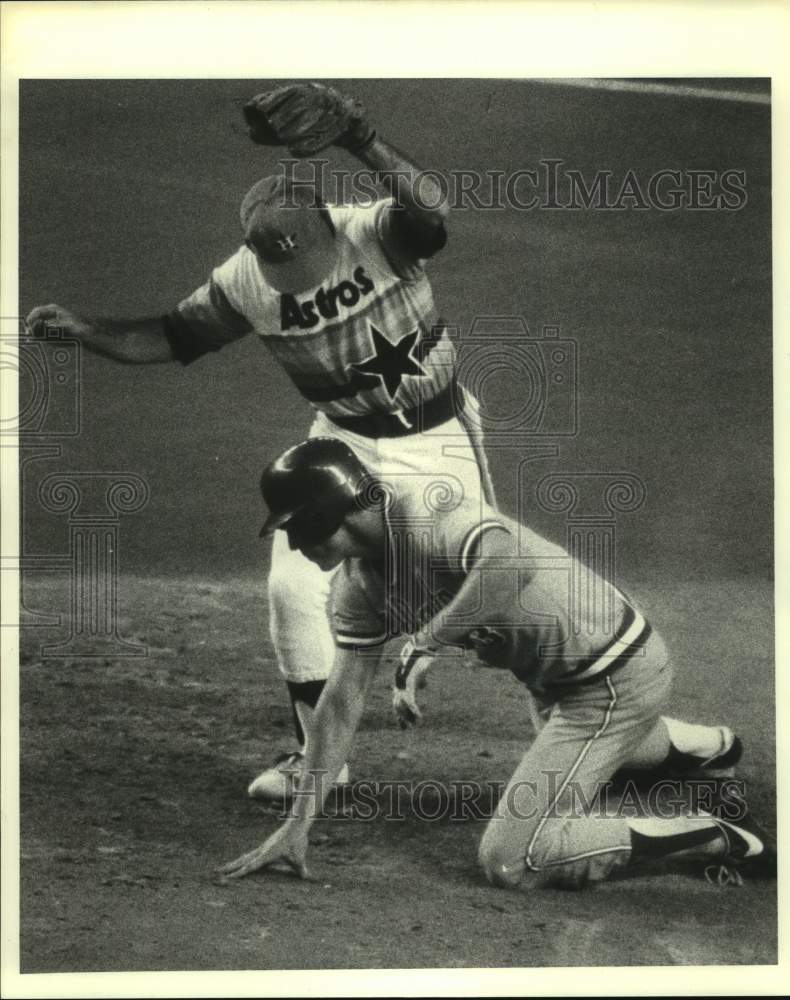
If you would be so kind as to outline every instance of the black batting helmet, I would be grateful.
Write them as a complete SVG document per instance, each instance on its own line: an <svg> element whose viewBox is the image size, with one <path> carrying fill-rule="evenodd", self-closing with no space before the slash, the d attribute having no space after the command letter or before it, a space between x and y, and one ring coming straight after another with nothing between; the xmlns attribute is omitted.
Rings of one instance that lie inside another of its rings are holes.
<svg viewBox="0 0 790 1000"><path fill-rule="evenodd" d="M261 536L271 535L278 527L286 529L292 543L299 546L320 544L338 529L346 515L358 504L359 492L369 472L349 447L341 441L327 437L314 437L287 450L265 468L259 486L270 512L260 532Z"/></svg>

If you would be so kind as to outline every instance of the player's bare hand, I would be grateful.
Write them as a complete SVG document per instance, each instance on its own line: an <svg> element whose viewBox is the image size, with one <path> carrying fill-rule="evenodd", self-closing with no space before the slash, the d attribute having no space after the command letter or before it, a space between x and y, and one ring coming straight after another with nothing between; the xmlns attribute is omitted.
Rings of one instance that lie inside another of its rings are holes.
<svg viewBox="0 0 790 1000"><path fill-rule="evenodd" d="M400 661L395 674L392 692L393 711L402 729L407 729L417 724L422 717L417 701L417 691L426 686L425 675L433 662L434 651L417 645L411 638L404 645L400 654Z"/></svg>
<svg viewBox="0 0 790 1000"><path fill-rule="evenodd" d="M261 845L217 869L218 874L227 878L240 878L262 868L277 864L285 865L303 879L311 879L305 860L308 844L307 834L301 829L286 822Z"/></svg>
<svg viewBox="0 0 790 1000"><path fill-rule="evenodd" d="M36 307L26 317L26 325L29 332L35 336L45 336L48 329L57 328L65 334L78 337L86 335L90 330L89 324L70 311L56 304L49 304Z"/></svg>
<svg viewBox="0 0 790 1000"><path fill-rule="evenodd" d="M413 692L400 690L393 688L392 696L393 698L393 711L397 719L401 729L406 729L415 726L422 719L422 713L417 703Z"/></svg>

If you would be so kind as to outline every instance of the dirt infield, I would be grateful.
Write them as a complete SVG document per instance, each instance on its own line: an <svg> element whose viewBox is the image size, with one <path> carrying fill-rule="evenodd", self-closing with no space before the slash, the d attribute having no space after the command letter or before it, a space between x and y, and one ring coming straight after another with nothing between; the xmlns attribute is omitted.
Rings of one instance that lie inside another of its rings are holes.
<svg viewBox="0 0 790 1000"><path fill-rule="evenodd" d="M84 353L75 359L69 395L51 391L76 422L30 434L20 473L25 622L69 608L68 580L54 573L74 555L63 505L41 503L51 475L93 476L99 484L134 474L148 500L131 516L119 515L117 537L119 634L146 647L146 656L70 659L40 656L66 635L68 623L22 630L21 729L22 971L85 971L762 964L776 961L776 885L751 881L738 890L713 887L695 869L672 877L656 871L582 892L505 892L487 886L475 863L484 818L429 817L432 799L405 799L400 818L351 819L341 812L316 824L311 859L315 883L273 873L218 885L212 869L263 840L278 820L244 795L249 778L292 740L290 711L268 637L257 481L263 462L307 433L309 408L253 337L189 366L124 367ZM353 80L350 85L393 141L430 167L511 176L561 163L563 177L611 178L615 190L632 174L648 191L651 179L673 170L687 185L711 172L743 171L746 201L721 211L645 208L454 210L448 245L430 271L438 305L467 339L480 317L523 317L535 339L552 326L578 348L577 426L522 475L525 440L488 446L499 504L554 540L566 542L565 516L539 508L532 486L549 473L630 473L646 486L647 501L618 520L616 580L641 603L673 652L677 670L672 711L702 722L729 721L747 745L742 774L754 811L772 828L775 814L772 556L771 112L767 104L672 99L662 94L603 93L518 80ZM20 87L20 312L53 300L87 315L154 315L168 311L238 246L237 207L247 187L278 164L238 130L238 106L263 80L25 80ZM525 693L510 676L466 665L438 667L425 694L426 726L402 735L391 718L388 670L376 681L350 764L357 782L501 783L511 774L531 734ZM523 390L517 382L500 390L511 403Z"/></svg>
<svg viewBox="0 0 790 1000"><path fill-rule="evenodd" d="M476 847L484 820L454 818L427 799L400 802L401 818L350 819L341 813L315 824L311 852L313 883L272 872L224 886L214 880L213 867L261 841L278 820L245 797L245 784L260 764L289 743L290 712L272 662L259 580L170 580L123 577L119 582L120 635L147 646L145 657L70 661L39 657L40 644L62 638L64 626L22 632L22 972L74 971L758 964L776 962L776 884L758 881L727 889L708 885L698 868L674 876L655 871L582 891L507 892L489 887L476 868ZM674 650L678 675L672 709L702 721L730 720L748 747L741 774L756 812L773 827L774 766L771 586L756 580L632 588ZM462 665L437 667L424 698L426 725L414 734L402 735L389 714L389 670L376 681L351 762L356 781L495 782L508 778L530 733L524 692L508 674ZM32 579L24 591L27 608L54 611L69 607L66 579Z"/></svg>

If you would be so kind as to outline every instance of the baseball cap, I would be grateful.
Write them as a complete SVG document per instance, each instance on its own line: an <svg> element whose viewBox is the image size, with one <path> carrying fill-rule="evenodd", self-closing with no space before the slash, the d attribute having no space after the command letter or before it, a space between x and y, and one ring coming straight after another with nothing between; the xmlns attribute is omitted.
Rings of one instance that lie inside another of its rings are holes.
<svg viewBox="0 0 790 1000"><path fill-rule="evenodd" d="M336 252L335 236L317 189L303 182L295 184L282 175L271 175L256 183L246 194L241 204L240 215L246 243L255 250L259 267L267 283L280 292L300 292L319 285L332 270Z"/></svg>

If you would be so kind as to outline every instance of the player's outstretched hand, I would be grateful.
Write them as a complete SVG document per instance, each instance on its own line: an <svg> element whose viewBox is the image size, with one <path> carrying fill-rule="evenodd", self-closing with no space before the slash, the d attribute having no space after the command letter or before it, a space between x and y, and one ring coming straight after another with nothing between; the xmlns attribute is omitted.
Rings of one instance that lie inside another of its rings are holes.
<svg viewBox="0 0 790 1000"><path fill-rule="evenodd" d="M433 650L419 646L410 638L402 648L393 683L392 694L393 711L401 728L406 729L418 723L422 716L417 700L417 690L426 687L425 674L432 664L435 655Z"/></svg>
<svg viewBox="0 0 790 1000"><path fill-rule="evenodd" d="M259 869L279 863L287 866L303 879L311 879L305 861L308 844L307 834L287 821L261 845L217 869L218 874L227 878L241 878Z"/></svg>
<svg viewBox="0 0 790 1000"><path fill-rule="evenodd" d="M56 304L49 304L34 308L28 315L25 322L28 330L32 335L42 337L46 335L47 329L57 328L67 335L79 337L88 333L90 329L89 325L70 311Z"/></svg>
<svg viewBox="0 0 790 1000"><path fill-rule="evenodd" d="M414 690L400 690L393 687L392 696L393 711L401 729L408 729L418 724L422 717L422 713L417 703Z"/></svg>

